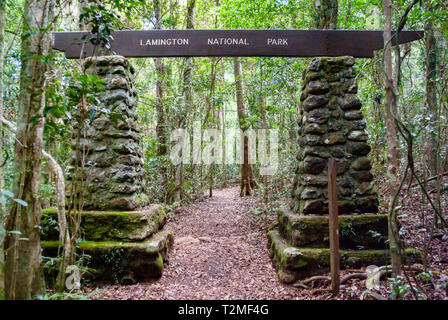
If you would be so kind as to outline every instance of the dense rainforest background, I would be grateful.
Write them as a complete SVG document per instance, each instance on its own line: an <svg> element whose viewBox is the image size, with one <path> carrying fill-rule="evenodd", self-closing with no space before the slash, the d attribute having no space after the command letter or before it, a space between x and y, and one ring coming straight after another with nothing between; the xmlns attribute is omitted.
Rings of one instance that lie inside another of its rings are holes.
<svg viewBox="0 0 448 320"><path fill-rule="evenodd" d="M372 59L357 59L354 68L371 148L370 157L375 184L380 196L380 212L389 214L393 273L382 293L385 298L429 299L446 299L448 278L447 264L448 172L448 1L374 0L206 0L100 1L0 0L0 116L1 120L0 153L0 299L46 299L92 297L93 287L70 293L64 292L66 266L74 264L82 267L85 257L74 253L79 236L72 227L80 222L63 215L83 209L83 199L74 194L65 198L66 175L71 155L77 155L79 167L85 166L79 144L95 116L103 114L115 121L120 121L120 114L110 113L101 106L101 97L105 90L100 78L84 72L81 60L67 60L63 53L51 49L53 31L89 30L96 45L108 49L115 30L146 29L324 29L385 30L386 37L393 30L425 30L425 37L419 41L392 47L386 38L387 49L378 51ZM184 207L201 203L223 189L238 185L238 197L251 199L246 218L255 220L263 231L274 227L277 207L289 201L297 162L300 96L302 75L311 58L254 58L198 57L194 58L130 58L130 63L134 66L138 116L143 153L145 192L151 203L161 204L174 222ZM179 128L192 129L249 128L279 129L279 164L274 176L260 176L260 164L173 164L169 154L174 143L170 138L171 131ZM58 259L41 256L39 230L41 209L57 207L61 245ZM331 297L324 289L328 282L316 280L310 284L271 292L273 299L288 298L316 299ZM394 250L394 243L401 247L419 248L424 256L418 272L403 275L398 249ZM353 278L338 297L345 299L363 299L360 281ZM59 274L54 284L44 283L41 273L45 269L54 268ZM118 290L112 297L120 297L120 286L105 289ZM156 286L147 289L153 293L163 289ZM134 286L133 292L144 289ZM142 297L161 297L146 294Z"/></svg>

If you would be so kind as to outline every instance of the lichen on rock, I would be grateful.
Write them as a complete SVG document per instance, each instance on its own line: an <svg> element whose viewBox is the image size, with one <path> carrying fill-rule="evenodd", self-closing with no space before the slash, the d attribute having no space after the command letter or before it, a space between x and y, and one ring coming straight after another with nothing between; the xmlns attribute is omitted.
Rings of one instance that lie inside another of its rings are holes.
<svg viewBox="0 0 448 320"><path fill-rule="evenodd" d="M136 111L136 90L134 86L134 69L126 58L119 56L103 56L84 59L84 66L86 73L98 76L104 80L106 90L102 98L104 112L96 112L94 117L88 126L86 137L81 139L79 147L83 148L86 152L84 168L78 168L78 182L83 184L79 195L83 195L84 210L138 210L148 202L144 194L145 186L142 155L142 149L140 143L140 129L137 124L138 115ZM67 195L71 195L72 181L75 175L76 162L76 155L74 152L67 169L68 173ZM76 138L71 144L76 149Z"/></svg>
<svg viewBox="0 0 448 320"><path fill-rule="evenodd" d="M297 158L298 162L292 195L291 208L294 213L302 215L313 214L328 214L328 200L326 191L328 187L327 172L328 158L332 157L336 159L339 205L339 214L374 213L378 211L378 203L376 190L372 184L373 177L370 172L371 166L367 156L371 149L367 141L368 137L365 128L365 123L361 109L362 103L356 94L357 88L354 71L352 67L354 63L353 57L336 57L332 58L313 58L303 76L301 103L299 119L300 128L298 141L300 146Z"/></svg>

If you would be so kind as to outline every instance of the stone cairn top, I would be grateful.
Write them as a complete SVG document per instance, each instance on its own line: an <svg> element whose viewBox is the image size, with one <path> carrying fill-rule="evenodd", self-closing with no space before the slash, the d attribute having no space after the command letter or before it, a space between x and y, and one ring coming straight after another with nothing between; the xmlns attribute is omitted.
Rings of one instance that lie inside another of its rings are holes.
<svg viewBox="0 0 448 320"><path fill-rule="evenodd" d="M87 153L84 171L81 177L83 184L84 210L136 210L141 208L147 201L144 189L142 150L140 143L140 130L137 124L138 116L136 110L136 91L133 77L135 70L126 58L119 56L103 56L92 58L86 58L84 62L86 73L98 76L104 80L106 91L101 100L104 105L100 106L108 112L97 111L93 120L88 127L86 137L81 139L81 146L86 148ZM73 179L77 155L73 154L69 168L69 180ZM123 118L114 122L109 113L117 113ZM76 140L71 143L76 148ZM71 182L67 186L71 188Z"/></svg>
<svg viewBox="0 0 448 320"><path fill-rule="evenodd" d="M328 193L327 162L330 157L335 158L337 169L338 201L340 214L363 213L374 213L378 211L378 199L376 191L372 183L373 177L370 172L371 166L368 156L371 149L367 142L368 137L365 130L366 126L361 109L362 104L357 95L357 86L353 66L355 62L354 57L338 57L334 58L314 58L303 74L299 122L299 142L300 148L297 156L298 164L295 177L292 196L291 209L294 213L307 215L314 214L328 214Z"/></svg>

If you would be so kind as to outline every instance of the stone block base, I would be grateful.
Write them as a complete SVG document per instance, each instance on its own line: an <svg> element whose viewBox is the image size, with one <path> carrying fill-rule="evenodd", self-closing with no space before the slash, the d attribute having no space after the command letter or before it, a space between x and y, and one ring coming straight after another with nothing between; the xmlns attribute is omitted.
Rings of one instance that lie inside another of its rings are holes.
<svg viewBox="0 0 448 320"><path fill-rule="evenodd" d="M278 231L274 230L268 233L268 246L273 263L278 272L280 281L286 283L290 283L316 275L330 272L330 250L327 248L300 248L290 245L281 235ZM389 261L390 255L387 249L382 250L340 250L341 264L341 269L356 268L365 267L369 265L375 265L379 266L386 265ZM421 256L419 251L414 249L407 249L407 253L411 263L421 262Z"/></svg>
<svg viewBox="0 0 448 320"><path fill-rule="evenodd" d="M104 241L84 241L77 243L77 253L90 256L87 260L85 267L89 268L91 272L83 275L82 277L91 279L97 281L118 281L122 283L123 279L133 282L137 282L159 277L163 274L164 263L168 261L168 253L173 243L173 233L167 229L156 233L147 240L143 242L126 242ZM43 241L41 245L43 250L43 256L57 256L59 241Z"/></svg>
<svg viewBox="0 0 448 320"><path fill-rule="evenodd" d="M85 211L80 213L81 219L79 236L82 240L77 243L77 260L81 258L86 262L82 264L89 272L82 275L82 279L90 279L94 281L102 281L132 283L160 277L163 271L164 265L168 260L168 254L173 242L173 233L168 230L160 230L166 224L166 214L160 205L153 205L148 209L140 211ZM42 211L41 226L41 233L43 256L48 257L54 257L58 256L59 235L56 209L47 209ZM51 283L56 276L57 268L45 268L47 280Z"/></svg>
<svg viewBox="0 0 448 320"><path fill-rule="evenodd" d="M386 240L387 236L388 217L384 214L365 214L361 215L339 215L339 234L340 248L345 249L383 249L387 248ZM324 216L318 215L309 215L307 216L295 214L289 209L284 207L278 210L279 231L282 237L288 241L291 245L300 247L317 248L329 247L329 228L328 215Z"/></svg>
<svg viewBox="0 0 448 320"><path fill-rule="evenodd" d="M164 226L166 222L166 214L160 205L153 205L148 209L140 211L85 211L81 212L81 223L80 238L92 241L142 241L148 238ZM46 209L42 211L41 226L41 238L44 240L59 240L59 234L57 220L57 209Z"/></svg>

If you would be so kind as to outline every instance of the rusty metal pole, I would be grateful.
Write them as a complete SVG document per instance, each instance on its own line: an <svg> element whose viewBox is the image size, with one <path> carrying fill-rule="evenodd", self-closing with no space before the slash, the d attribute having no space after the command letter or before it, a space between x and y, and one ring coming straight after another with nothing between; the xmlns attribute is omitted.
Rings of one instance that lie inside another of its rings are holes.
<svg viewBox="0 0 448 320"><path fill-rule="evenodd" d="M332 291L334 295L339 294L340 280L340 264L339 241L338 207L336 175L336 162L332 157L328 162L328 197L329 219L329 228L330 250L331 283Z"/></svg>

